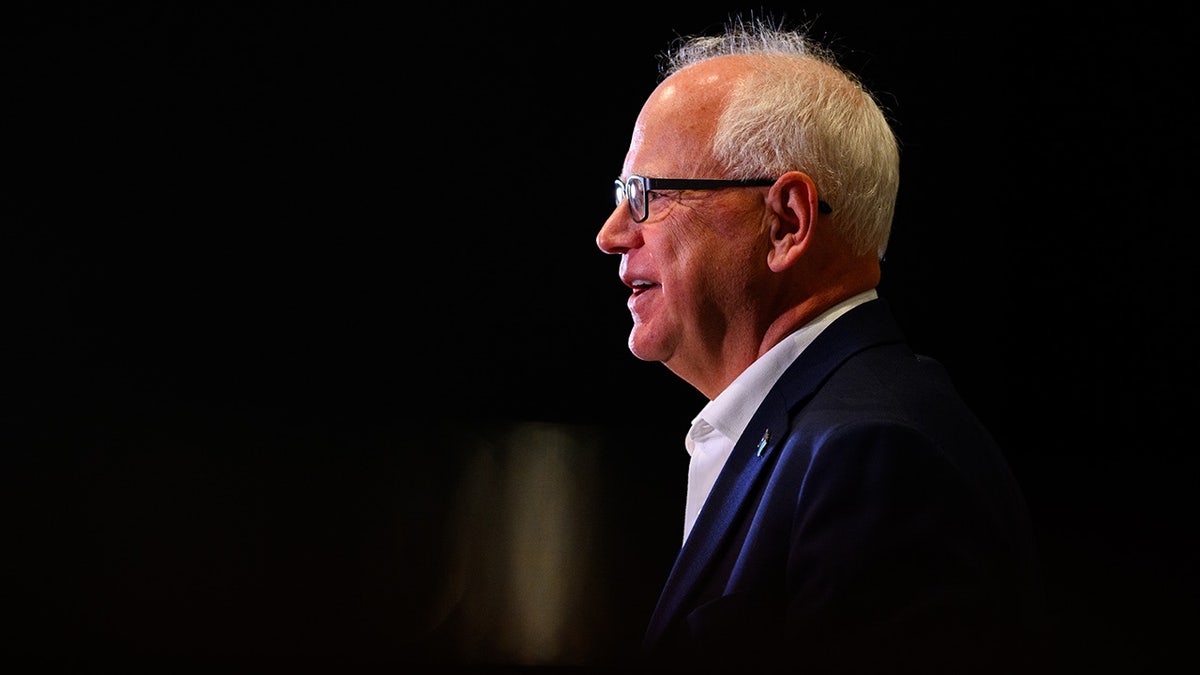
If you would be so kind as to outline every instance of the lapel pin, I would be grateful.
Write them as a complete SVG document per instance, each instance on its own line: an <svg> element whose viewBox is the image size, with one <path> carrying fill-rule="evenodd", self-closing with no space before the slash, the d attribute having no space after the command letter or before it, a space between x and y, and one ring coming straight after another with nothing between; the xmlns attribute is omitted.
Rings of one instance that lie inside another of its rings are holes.
<svg viewBox="0 0 1200 675"><path fill-rule="evenodd" d="M764 433L761 439L758 444L756 456L761 457L763 452L766 447L770 437L769 428L763 432Z"/></svg>

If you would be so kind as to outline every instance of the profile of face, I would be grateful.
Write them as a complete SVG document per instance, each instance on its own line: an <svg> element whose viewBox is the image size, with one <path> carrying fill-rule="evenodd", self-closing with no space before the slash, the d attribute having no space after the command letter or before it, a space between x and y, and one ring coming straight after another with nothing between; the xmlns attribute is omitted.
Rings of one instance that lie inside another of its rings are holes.
<svg viewBox="0 0 1200 675"><path fill-rule="evenodd" d="M769 243L765 233L767 187L708 190L655 190L646 194L649 209L644 221L638 223L627 200L618 204L597 235L597 244L603 252L620 255L620 279L632 290L627 303L634 323L628 341L631 352L642 360L662 362L679 375L720 362L733 350L741 350L763 321L753 299L769 274L766 262ZM725 57L687 67L662 82L647 99L636 121L620 180L636 175L654 178L728 178L711 154L712 139L724 99L741 65L737 57Z"/></svg>

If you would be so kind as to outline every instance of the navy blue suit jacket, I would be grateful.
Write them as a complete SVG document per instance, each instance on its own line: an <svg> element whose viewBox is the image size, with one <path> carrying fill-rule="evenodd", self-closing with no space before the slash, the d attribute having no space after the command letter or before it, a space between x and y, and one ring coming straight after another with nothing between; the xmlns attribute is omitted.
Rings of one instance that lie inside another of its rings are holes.
<svg viewBox="0 0 1200 675"><path fill-rule="evenodd" d="M668 666L788 667L855 671L924 670L995 665L1014 656L1028 626L1036 627L1039 587L1036 558L1025 501L1000 448L959 396L940 363L911 352L885 301L879 298L852 309L828 326L776 383L734 447L670 573L643 642L649 664Z"/></svg>

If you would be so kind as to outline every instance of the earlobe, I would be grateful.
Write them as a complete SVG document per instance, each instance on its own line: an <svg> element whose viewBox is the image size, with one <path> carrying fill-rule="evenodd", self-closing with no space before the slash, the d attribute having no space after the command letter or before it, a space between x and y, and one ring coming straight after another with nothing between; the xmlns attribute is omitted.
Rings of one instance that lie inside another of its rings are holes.
<svg viewBox="0 0 1200 675"><path fill-rule="evenodd" d="M796 222L787 220L777 216L772 219L772 223L769 229L769 239L770 247L767 257L767 262L770 269L775 272L780 272L789 267L799 258L803 251L803 240Z"/></svg>

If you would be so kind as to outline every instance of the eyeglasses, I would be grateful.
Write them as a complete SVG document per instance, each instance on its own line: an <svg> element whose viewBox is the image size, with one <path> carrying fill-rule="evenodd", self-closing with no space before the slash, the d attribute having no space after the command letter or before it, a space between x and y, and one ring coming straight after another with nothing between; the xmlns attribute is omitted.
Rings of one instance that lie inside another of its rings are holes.
<svg viewBox="0 0 1200 675"><path fill-rule="evenodd" d="M737 187L756 187L769 186L775 183L775 179L748 179L740 180L718 179L684 179L650 178L638 175L632 175L625 181L618 179L614 181L615 189L615 201L617 205L628 198L628 206L634 221L640 223L648 218L649 202L648 193L654 190L713 190ZM832 212L832 208L824 201L818 201L818 211L827 214Z"/></svg>

